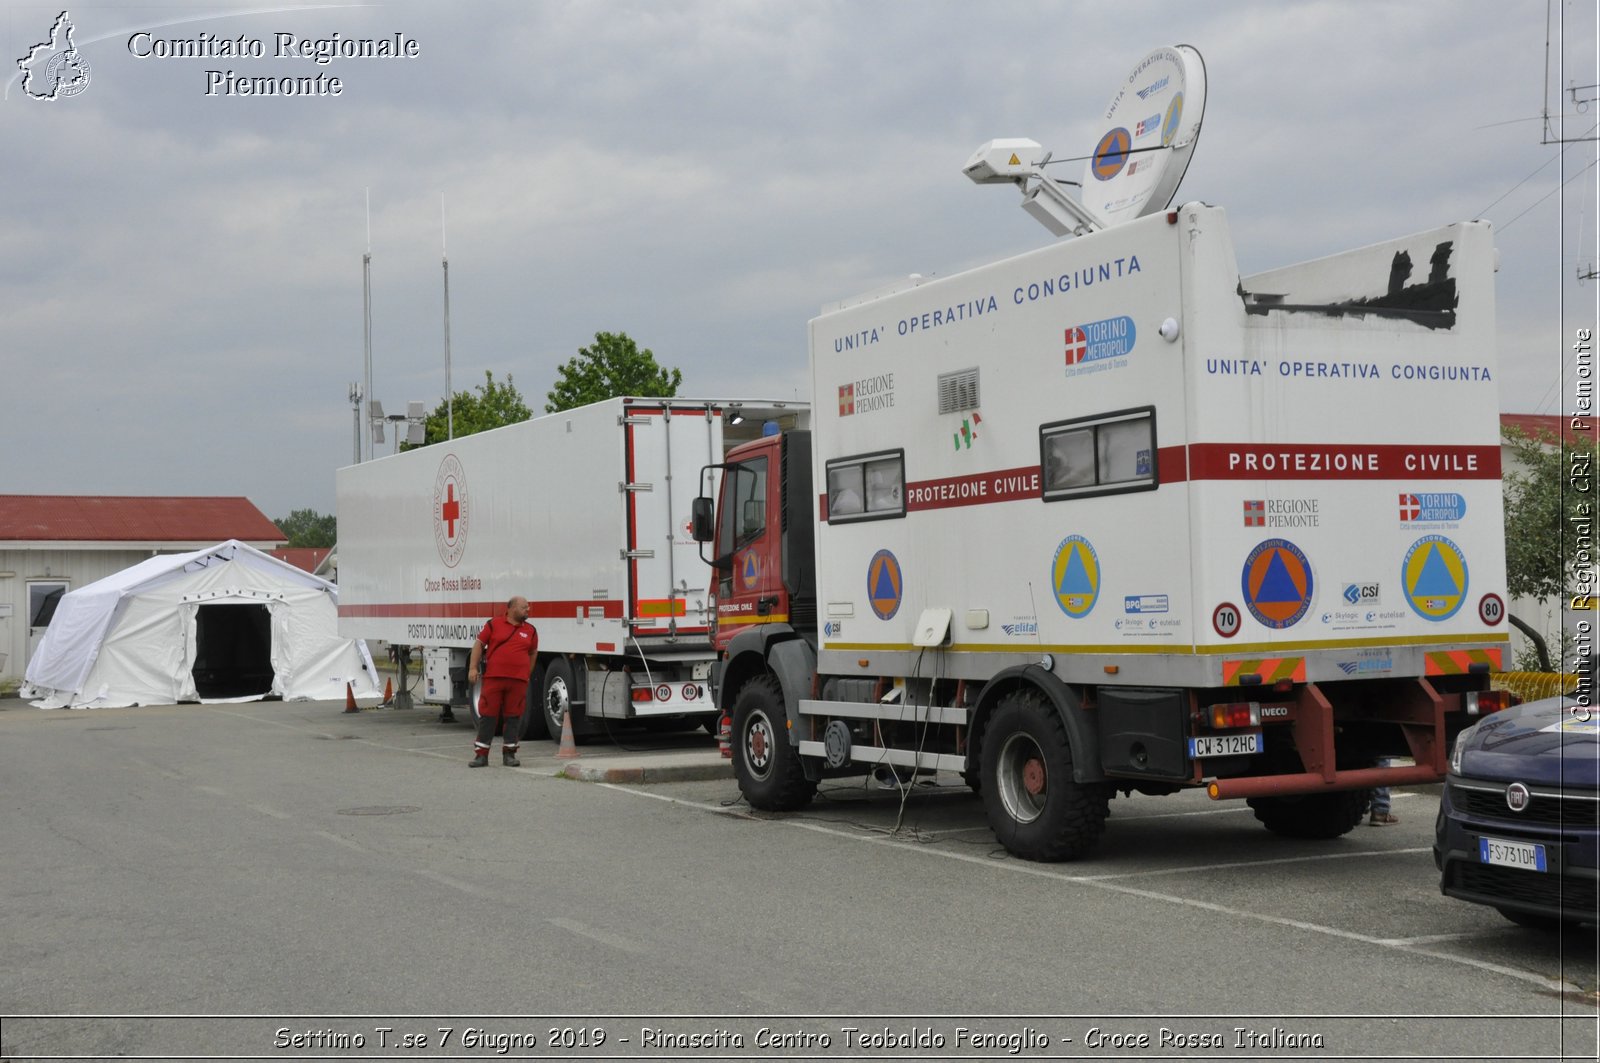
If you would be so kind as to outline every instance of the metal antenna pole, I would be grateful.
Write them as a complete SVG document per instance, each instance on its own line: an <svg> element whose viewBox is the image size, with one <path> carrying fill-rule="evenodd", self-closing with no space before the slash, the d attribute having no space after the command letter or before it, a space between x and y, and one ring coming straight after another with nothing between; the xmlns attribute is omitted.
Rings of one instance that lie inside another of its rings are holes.
<svg viewBox="0 0 1600 1063"><path fill-rule="evenodd" d="M453 440L453 391L451 367L449 279L444 200L444 195L441 191L441 246L443 277L445 361L445 382L447 417L447 440Z"/></svg>
<svg viewBox="0 0 1600 1063"><path fill-rule="evenodd" d="M372 393L371 306L370 266L371 260L370 217L370 187L366 192L367 249L363 256L364 322L364 394L369 397ZM372 455L372 448L369 442L367 449L367 454Z"/></svg>
<svg viewBox="0 0 1600 1063"><path fill-rule="evenodd" d="M361 464L361 406L363 397L360 382L351 382L349 389L349 398L353 407L354 433L354 464Z"/></svg>

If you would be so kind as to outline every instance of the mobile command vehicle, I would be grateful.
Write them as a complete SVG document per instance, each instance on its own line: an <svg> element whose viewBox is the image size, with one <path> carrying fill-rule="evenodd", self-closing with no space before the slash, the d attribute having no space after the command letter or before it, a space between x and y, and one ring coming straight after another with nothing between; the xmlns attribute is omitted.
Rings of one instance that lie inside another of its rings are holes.
<svg viewBox="0 0 1600 1063"><path fill-rule="evenodd" d="M813 425L734 447L721 467L720 497L697 501L697 527L716 569L716 689L742 794L758 809L800 808L826 776L957 771L982 795L990 825L1009 852L1033 860L1075 859L1095 845L1115 793L1165 794L1200 786L1214 799L1245 798L1269 830L1295 837L1334 838L1358 823L1373 786L1441 781L1453 735L1505 699L1488 690L1507 643L1490 227L1460 223L1294 266L1241 277L1225 212L1201 203L1166 209L1198 127L1205 73L1193 48L1156 51L1117 93L1077 203L1041 174L1048 157L1030 140L991 141L966 166L974 181L1021 185L1026 209L1067 240L981 268L826 307L809 327Z"/></svg>
<svg viewBox="0 0 1600 1063"><path fill-rule="evenodd" d="M715 718L707 683L714 653L709 632L707 573L688 523L701 466L721 460L727 446L753 439L765 426L803 429L808 413L800 403L617 398L343 468L337 473L342 634L423 649L423 702L449 706L469 704L465 676L469 647L484 623L514 596L525 596L540 640L523 724L529 737L559 737L568 710L578 736L622 721L709 722Z"/></svg>

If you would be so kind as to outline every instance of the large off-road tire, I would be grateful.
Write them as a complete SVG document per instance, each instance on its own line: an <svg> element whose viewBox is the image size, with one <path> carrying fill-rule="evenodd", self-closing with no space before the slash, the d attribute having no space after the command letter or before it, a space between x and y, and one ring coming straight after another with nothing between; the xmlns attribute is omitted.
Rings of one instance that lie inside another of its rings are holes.
<svg viewBox="0 0 1600 1063"><path fill-rule="evenodd" d="M771 811L790 811L803 807L810 802L816 791L816 782L805 778L798 750L791 742L785 723L786 717L780 685L773 675L760 675L746 682L734 702L732 727L734 771L742 794L753 808Z"/></svg>
<svg viewBox="0 0 1600 1063"><path fill-rule="evenodd" d="M570 709L575 690L571 667L565 659L558 657L551 660L545 668L543 681L540 685L540 712L550 740L559 742L562 735L564 717ZM574 724L575 742L578 728Z"/></svg>
<svg viewBox="0 0 1600 1063"><path fill-rule="evenodd" d="M1021 690L1005 695L983 733L981 791L989 824L1002 845L1015 856L1034 861L1059 861L1077 859L1089 853L1099 841L1108 811L1110 789L1103 784L1081 784L1074 781L1071 750L1063 721L1037 691Z"/></svg>
<svg viewBox="0 0 1600 1063"><path fill-rule="evenodd" d="M1342 836L1359 824L1371 800L1370 790L1354 790L1335 793L1252 798L1247 800L1257 819L1274 833L1290 838L1324 840Z"/></svg>

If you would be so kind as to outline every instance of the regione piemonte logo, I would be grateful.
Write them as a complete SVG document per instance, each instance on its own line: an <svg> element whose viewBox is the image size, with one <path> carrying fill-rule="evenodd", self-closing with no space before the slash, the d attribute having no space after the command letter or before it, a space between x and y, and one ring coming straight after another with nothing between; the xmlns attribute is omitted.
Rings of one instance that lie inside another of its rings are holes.
<svg viewBox="0 0 1600 1063"><path fill-rule="evenodd" d="M91 74L88 62L77 49L73 40L74 25L67 10L63 10L52 25L48 39L31 47L16 63L22 73L21 88L28 97L39 100L51 101L80 94L88 87Z"/></svg>
<svg viewBox="0 0 1600 1063"><path fill-rule="evenodd" d="M447 567L454 568L463 557L469 524L468 492L462 464L454 454L448 454L441 462L434 486L432 509L436 545L441 559Z"/></svg>

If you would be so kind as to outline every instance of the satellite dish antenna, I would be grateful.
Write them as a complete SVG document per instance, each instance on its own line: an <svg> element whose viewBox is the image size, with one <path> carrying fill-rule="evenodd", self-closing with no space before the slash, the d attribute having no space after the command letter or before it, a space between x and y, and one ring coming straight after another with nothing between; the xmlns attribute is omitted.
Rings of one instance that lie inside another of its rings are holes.
<svg viewBox="0 0 1600 1063"><path fill-rule="evenodd" d="M1155 50L1137 64L1106 107L1102 133L1083 170L1083 204L1109 226L1165 209L1170 204L1186 171L1201 129L1206 93L1205 67L1199 52L1188 45Z"/></svg>
<svg viewBox="0 0 1600 1063"><path fill-rule="evenodd" d="M1198 50L1186 44L1156 50L1137 63L1105 109L1101 135L1085 164L1081 202L1072 198L1044 169L1052 156L1036 142L1024 139L994 140L981 145L963 168L974 183L1014 183L1023 191L1023 208L1058 236L1081 235L1165 209L1173 199L1191 158L1203 117L1206 92L1205 66Z"/></svg>

